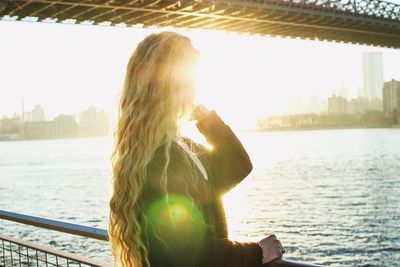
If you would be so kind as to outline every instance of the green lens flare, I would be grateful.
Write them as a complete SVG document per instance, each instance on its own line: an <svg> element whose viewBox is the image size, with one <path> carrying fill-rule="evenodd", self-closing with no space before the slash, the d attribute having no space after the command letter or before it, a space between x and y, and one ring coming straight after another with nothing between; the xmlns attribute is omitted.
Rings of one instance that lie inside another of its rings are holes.
<svg viewBox="0 0 400 267"><path fill-rule="evenodd" d="M202 212L198 206L188 197L174 194L156 200L148 206L145 212L148 222L152 225L149 227L148 234L150 240L155 247L158 247L162 244L166 245L172 251L180 255L185 255L184 252L194 256L191 260L195 260L197 255L198 257L202 249L204 249L206 230L206 226Z"/></svg>
<svg viewBox="0 0 400 267"><path fill-rule="evenodd" d="M177 204L173 205L174 206L169 207L169 212L172 218L175 222L180 223L187 221L190 217L189 211L187 210L185 206Z"/></svg>

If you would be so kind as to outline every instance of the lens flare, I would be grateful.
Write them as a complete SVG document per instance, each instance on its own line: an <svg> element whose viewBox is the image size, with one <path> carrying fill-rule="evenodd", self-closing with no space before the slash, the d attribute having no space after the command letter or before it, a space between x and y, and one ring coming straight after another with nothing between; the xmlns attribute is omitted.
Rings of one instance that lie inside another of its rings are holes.
<svg viewBox="0 0 400 267"><path fill-rule="evenodd" d="M146 216L151 226L147 228L148 239L151 245L155 249L162 247L168 246L168 250L179 255L185 255L185 253L192 256L188 261L194 261L201 257L201 251L203 251L205 246L207 229L203 214L201 210L191 199L186 196L174 194L155 200L145 211ZM189 267L193 262L188 262Z"/></svg>

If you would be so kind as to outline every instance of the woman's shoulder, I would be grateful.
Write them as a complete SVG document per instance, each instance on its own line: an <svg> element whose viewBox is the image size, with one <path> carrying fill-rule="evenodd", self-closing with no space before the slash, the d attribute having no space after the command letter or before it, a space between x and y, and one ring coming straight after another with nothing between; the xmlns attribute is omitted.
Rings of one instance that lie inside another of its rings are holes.
<svg viewBox="0 0 400 267"><path fill-rule="evenodd" d="M203 154L207 152L208 150L205 146L199 143L198 143L190 138L185 136L183 136L181 137L183 141L189 148L192 152L198 155L199 154Z"/></svg>
<svg viewBox="0 0 400 267"><path fill-rule="evenodd" d="M172 142L167 152L166 147L165 145L158 148L155 152L152 158L147 167L149 175L153 177L160 177L162 171L166 166L168 156L168 164L167 168L168 172L172 174L183 170L188 168L187 163L189 158L187 154L192 154L199 159L206 169L209 169L212 163L209 158L210 150L203 145L195 141L190 138L185 136L180 136L176 141Z"/></svg>

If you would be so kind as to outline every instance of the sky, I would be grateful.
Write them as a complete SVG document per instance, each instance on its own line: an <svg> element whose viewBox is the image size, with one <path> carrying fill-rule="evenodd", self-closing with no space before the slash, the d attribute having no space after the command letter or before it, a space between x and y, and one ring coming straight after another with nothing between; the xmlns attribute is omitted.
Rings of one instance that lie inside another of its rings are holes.
<svg viewBox="0 0 400 267"><path fill-rule="evenodd" d="M259 117L284 113L287 99L298 96L306 104L310 96L317 96L322 100L344 87L349 91L349 97L356 97L358 91L362 86L362 52L383 52L385 81L396 79L400 80L400 50L345 44L282 38L258 37L249 35L210 31L172 29L190 37L194 45L201 53L197 94L197 102L217 111L226 122L235 128L242 129L254 128ZM146 35L164 29L150 28L146 29L136 28L62 24L4 21L0 21L0 115L12 116L15 112L20 113L23 96L26 111L30 111L35 105L41 105L45 110L46 119L51 119L61 113L68 114L78 114L92 105L105 110L113 120L116 116L118 94L121 90L127 62L135 47Z"/></svg>

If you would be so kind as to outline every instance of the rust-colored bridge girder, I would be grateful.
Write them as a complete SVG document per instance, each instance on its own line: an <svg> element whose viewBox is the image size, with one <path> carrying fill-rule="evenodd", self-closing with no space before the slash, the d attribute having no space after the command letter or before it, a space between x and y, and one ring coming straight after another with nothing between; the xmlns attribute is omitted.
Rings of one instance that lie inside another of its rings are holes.
<svg viewBox="0 0 400 267"><path fill-rule="evenodd" d="M37 17L39 21L50 19L59 22L69 19L77 23L86 22L96 24L109 21L113 25L123 23L129 26L140 24L144 26L168 26L188 28L210 29L263 35L290 37L351 43L396 48L400 48L400 5L380 0L180 0L61 0L0 0L0 17L20 19L28 17Z"/></svg>

